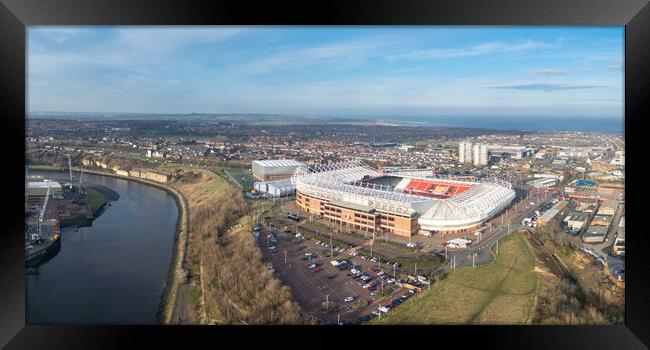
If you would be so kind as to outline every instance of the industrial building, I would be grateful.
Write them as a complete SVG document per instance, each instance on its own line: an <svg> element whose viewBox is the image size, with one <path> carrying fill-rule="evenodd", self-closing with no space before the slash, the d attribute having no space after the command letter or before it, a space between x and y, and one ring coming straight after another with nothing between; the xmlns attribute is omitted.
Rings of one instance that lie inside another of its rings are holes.
<svg viewBox="0 0 650 350"><path fill-rule="evenodd" d="M264 182L254 182L254 189L261 193L265 193L271 196L276 197L283 197L290 196L295 194L296 187L292 184L291 179L281 179L277 180L273 180Z"/></svg>
<svg viewBox="0 0 650 350"><path fill-rule="evenodd" d="M604 226L609 227L613 218L613 216L611 215L607 215L597 214L592 218L591 225L594 226Z"/></svg>
<svg viewBox="0 0 650 350"><path fill-rule="evenodd" d="M59 182L52 181L46 180L41 181L27 182L26 185L27 193L29 200L35 200L42 201L47 193L49 186L50 190L50 196L60 195L62 191L62 188Z"/></svg>
<svg viewBox="0 0 650 350"><path fill-rule="evenodd" d="M512 146L492 145L488 145L487 150L491 157L507 158L514 159L523 159L531 156L533 152L532 149L521 146Z"/></svg>
<svg viewBox="0 0 650 350"><path fill-rule="evenodd" d="M569 229L574 232L578 232L584 228L589 220L590 214L585 212L576 211L571 213L565 217L564 222Z"/></svg>
<svg viewBox="0 0 650 350"><path fill-rule="evenodd" d="M558 201L552 208L547 211L539 218L538 223L540 225L546 225L550 223L568 204L569 202L565 200L561 201Z"/></svg>
<svg viewBox="0 0 650 350"><path fill-rule="evenodd" d="M492 182L481 182L459 181L432 177L428 171L423 174L411 172L384 174L359 161L299 168L291 179L296 186L296 202L298 207L307 212L339 225L357 230L371 232L388 232L403 236L410 236L417 233L455 233L469 232L475 229L482 223L507 207L515 197L515 193L510 184L499 180Z"/></svg>
<svg viewBox="0 0 650 350"><path fill-rule="evenodd" d="M625 254L625 217L623 216L620 220L618 228L617 236L613 245L612 250L614 254L620 256L624 256Z"/></svg>
<svg viewBox="0 0 650 350"><path fill-rule="evenodd" d="M288 178L292 176L298 167L304 166L306 165L295 160L256 160L252 162L252 174L256 181L264 181Z"/></svg>
<svg viewBox="0 0 650 350"><path fill-rule="evenodd" d="M592 213L596 210L597 205L595 201L593 202L577 201L576 210L581 212Z"/></svg>
<svg viewBox="0 0 650 350"><path fill-rule="evenodd" d="M608 231L608 227L604 226L597 226L591 225L583 234L582 238L583 242L588 243L600 243L604 242Z"/></svg>
<svg viewBox="0 0 650 350"><path fill-rule="evenodd" d="M546 188L554 186L558 184L560 180L553 178L540 178L527 182L527 185L533 188Z"/></svg>
<svg viewBox="0 0 650 350"><path fill-rule="evenodd" d="M533 150L522 146L511 146L495 145L477 144L467 141L463 141L459 143L459 163L471 163L476 166L483 165L488 165L491 159L498 158L498 160L505 159L522 159L529 157L533 154Z"/></svg>
<svg viewBox="0 0 650 350"><path fill-rule="evenodd" d="M618 208L619 204L616 200L605 199L600 205L599 210L598 208L597 214L602 215L609 215L614 216Z"/></svg>

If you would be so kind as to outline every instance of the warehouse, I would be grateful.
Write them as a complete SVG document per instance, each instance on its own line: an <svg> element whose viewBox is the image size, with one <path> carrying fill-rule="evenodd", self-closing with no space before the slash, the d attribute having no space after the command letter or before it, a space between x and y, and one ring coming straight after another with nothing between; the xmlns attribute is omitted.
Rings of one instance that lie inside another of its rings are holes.
<svg viewBox="0 0 650 350"><path fill-rule="evenodd" d="M546 225L550 223L568 204L568 201L558 201L552 208L547 211L539 218L538 223L540 225Z"/></svg>
<svg viewBox="0 0 650 350"><path fill-rule="evenodd" d="M597 214L602 215L615 215L617 209L619 205L617 201L613 200L604 200L601 204L597 212Z"/></svg>
<svg viewBox="0 0 650 350"><path fill-rule="evenodd" d="M598 214L593 217L591 224L593 226L602 226L609 227L611 223L613 216L611 215L604 215Z"/></svg>
<svg viewBox="0 0 650 350"><path fill-rule="evenodd" d="M625 217L623 216L620 220L618 228L618 231L616 239L612 248L614 254L620 256L624 256L625 254Z"/></svg>
<svg viewBox="0 0 650 350"><path fill-rule="evenodd" d="M554 178L542 178L538 179L527 182L527 185L533 188L545 188L554 186L558 184L559 180Z"/></svg>
<svg viewBox="0 0 650 350"><path fill-rule="evenodd" d="M45 181L33 182L27 182L27 193L30 199L44 199L45 196L49 187L51 187L50 192L50 196L58 195L61 194L62 189L60 183L54 181L44 180Z"/></svg>
<svg viewBox="0 0 650 350"><path fill-rule="evenodd" d="M265 193L272 196L277 197L284 197L294 195L296 187L292 184L291 179L278 179L280 180L275 180L263 182L255 182L254 185L255 190L261 193Z"/></svg>
<svg viewBox="0 0 650 350"><path fill-rule="evenodd" d="M252 162L252 169L253 177L258 181L264 181L282 179L290 178L299 166L304 166L304 164L295 160L256 160Z"/></svg>
<svg viewBox="0 0 650 350"><path fill-rule="evenodd" d="M595 201L594 203L588 202L584 202L578 201L577 204L576 210L579 211L588 213L592 213L595 211L596 207Z"/></svg>
<svg viewBox="0 0 650 350"><path fill-rule="evenodd" d="M588 243L600 243L604 242L606 237L608 228L604 226L595 226L591 225L585 232L582 237L583 242Z"/></svg>
<svg viewBox="0 0 650 350"><path fill-rule="evenodd" d="M575 211L566 216L564 220L565 224L566 224L567 228L574 232L578 232L584 228L587 223L591 214L584 212Z"/></svg>

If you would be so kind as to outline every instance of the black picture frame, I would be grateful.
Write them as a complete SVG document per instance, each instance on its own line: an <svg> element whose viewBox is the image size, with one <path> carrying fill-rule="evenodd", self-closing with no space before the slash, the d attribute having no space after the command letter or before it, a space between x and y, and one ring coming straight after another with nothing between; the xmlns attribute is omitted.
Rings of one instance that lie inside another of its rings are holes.
<svg viewBox="0 0 650 350"><path fill-rule="evenodd" d="M623 1L596 0L590 1L533 0L357 1L332 1L289 3L272 2L198 1L191 2L108 0L83 1L73 0L0 0L0 113L2 117L5 160L10 159L3 171L6 230L1 234L0 247L0 344L9 348L115 348L143 346L154 347L152 340L167 345L190 345L187 341L207 340L211 346L228 345L223 338L236 341L235 347L256 340L278 345L296 337L308 339L309 344L332 342L332 346L356 346L362 343L351 339L339 340L338 335L353 336L375 346L441 346L451 340L450 346L482 346L510 348L545 348L636 349L647 348L650 343L649 277L647 246L648 234L643 231L642 214L647 200L643 168L644 138L644 107L648 105L650 68L650 7L647 0ZM625 25L625 138L628 161L626 176L627 225L626 294L625 326L464 326L318 327L275 327L90 326L41 326L25 325L25 282L23 238L23 180L24 154L14 148L25 141L25 27L32 25L170 25L224 24L297 25Z"/></svg>

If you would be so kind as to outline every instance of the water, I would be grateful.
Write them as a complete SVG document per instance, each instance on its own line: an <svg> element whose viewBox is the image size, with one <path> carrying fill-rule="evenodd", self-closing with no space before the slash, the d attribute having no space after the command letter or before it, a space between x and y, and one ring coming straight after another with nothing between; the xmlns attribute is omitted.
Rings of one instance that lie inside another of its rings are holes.
<svg viewBox="0 0 650 350"><path fill-rule="evenodd" d="M389 119L397 121L419 123L417 124L440 127L482 128L500 130L530 130L553 131L574 131L608 133L623 133L624 129L624 118L600 118L578 117L568 117L564 118L556 117L495 117L483 116L479 117L461 116L456 117L412 116L396 116L382 118L368 117L368 119Z"/></svg>
<svg viewBox="0 0 650 350"><path fill-rule="evenodd" d="M94 221L92 227L62 229L61 251L53 258L38 268L38 275L26 275L26 324L156 324L156 316L172 256L174 235L178 216L178 209L172 196L162 190L139 183L110 177L88 174L84 174L84 183L104 185L119 193L120 199L111 203L101 216ZM64 179L62 173L42 173L35 174Z"/></svg>

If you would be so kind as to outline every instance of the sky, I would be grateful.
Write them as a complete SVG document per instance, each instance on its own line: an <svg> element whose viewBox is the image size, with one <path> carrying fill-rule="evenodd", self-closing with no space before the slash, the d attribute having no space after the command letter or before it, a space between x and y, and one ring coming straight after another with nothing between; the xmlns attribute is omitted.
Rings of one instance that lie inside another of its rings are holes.
<svg viewBox="0 0 650 350"><path fill-rule="evenodd" d="M28 27L27 78L27 111L174 113L248 113L354 117L437 116L467 116L623 118L624 26L581 27L521 26L489 27L484 26L308 27L250 27L228 26L200 27L33 27Z"/></svg>

